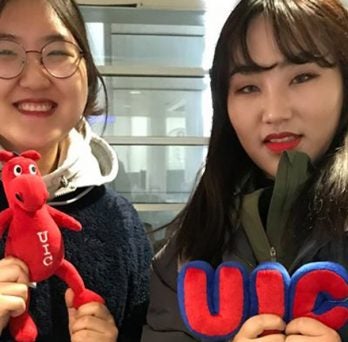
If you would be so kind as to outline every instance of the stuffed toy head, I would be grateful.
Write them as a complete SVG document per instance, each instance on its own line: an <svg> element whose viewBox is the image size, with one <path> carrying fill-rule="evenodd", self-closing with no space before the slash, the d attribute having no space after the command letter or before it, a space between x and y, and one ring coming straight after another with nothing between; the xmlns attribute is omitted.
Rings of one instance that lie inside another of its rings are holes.
<svg viewBox="0 0 348 342"><path fill-rule="evenodd" d="M36 162L41 156L35 151L30 151L24 152L21 156L17 156L10 152L4 151L0 151L0 161L6 163L2 170L2 181L10 209L18 206L25 211L32 212L38 210L45 204L48 197L48 192L39 171Z"/></svg>
<svg viewBox="0 0 348 342"><path fill-rule="evenodd" d="M18 155L7 151L0 151L0 161L4 163L2 171L2 180L9 207L0 213L0 236L6 229L8 235L5 245L5 256L13 256L25 262L29 270L29 277L31 282L38 282L55 275L62 279L74 292L74 304L75 308L92 301L104 303L104 299L94 292L85 288L84 282L75 267L64 258L64 245L59 226L76 231L81 230L81 224L72 217L46 204L48 192L39 171L36 161L40 159L40 155L37 151L29 150ZM37 328L28 311L29 303L28 298L27 309L22 315L10 318L9 327L12 337L19 342L28 342L35 341L37 336Z"/></svg>

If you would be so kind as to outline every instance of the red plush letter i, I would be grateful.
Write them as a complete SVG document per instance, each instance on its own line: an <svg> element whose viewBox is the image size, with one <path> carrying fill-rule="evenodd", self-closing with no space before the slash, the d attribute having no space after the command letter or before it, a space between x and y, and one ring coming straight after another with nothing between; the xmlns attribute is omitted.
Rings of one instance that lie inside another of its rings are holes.
<svg viewBox="0 0 348 342"><path fill-rule="evenodd" d="M278 263L270 262L266 262L259 265L252 273L250 277L250 295L251 301L250 312L250 316L262 314L273 314L281 317L286 320L288 312L288 289L290 285L290 277L285 267Z"/></svg>

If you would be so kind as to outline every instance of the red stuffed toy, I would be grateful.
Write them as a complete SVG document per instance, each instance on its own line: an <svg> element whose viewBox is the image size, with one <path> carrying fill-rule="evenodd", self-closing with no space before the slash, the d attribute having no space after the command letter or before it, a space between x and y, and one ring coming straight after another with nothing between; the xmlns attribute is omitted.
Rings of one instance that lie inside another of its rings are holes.
<svg viewBox="0 0 348 342"><path fill-rule="evenodd" d="M38 282L55 275L62 279L74 292L74 307L77 308L86 303L91 302L104 303L104 299L94 292L86 289L83 280L74 266L64 258L64 243L58 225L76 231L81 231L81 224L73 218L46 204L48 193L35 161L40 159L40 154L34 150L24 152L19 155L6 151L0 151L0 161L5 162L2 171L2 180L9 207L0 213L0 237L8 228L8 235L5 247L5 256L13 256L25 262L29 269L29 278L31 282ZM17 342L31 342L36 340L37 334L37 327L26 310L22 315L10 318L9 325L10 333ZM29 303L29 297L26 306L28 311Z"/></svg>

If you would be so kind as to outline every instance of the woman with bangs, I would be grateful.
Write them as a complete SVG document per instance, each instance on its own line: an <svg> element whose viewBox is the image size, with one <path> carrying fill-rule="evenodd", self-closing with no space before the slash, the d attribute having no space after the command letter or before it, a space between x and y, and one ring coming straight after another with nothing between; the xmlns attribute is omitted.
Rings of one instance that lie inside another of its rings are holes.
<svg viewBox="0 0 348 342"><path fill-rule="evenodd" d="M211 74L211 83L213 103L213 124L204 171L186 207L167 227L173 230L173 236L153 260L150 302L146 326L143 331L142 342L183 342L196 340L186 328L180 317L176 294L177 273L185 262L198 259L206 261L215 267L224 261L238 261L250 271L263 261L276 261L284 265L290 274L306 263L317 261L332 261L348 267L348 118L347 106L348 76L348 11L339 0L241 0L226 21L217 43ZM335 331L316 320L308 318L299 318L286 323L276 315L258 315L248 319L234 337L233 342L259 341L328 342L348 341L347 325L340 331ZM269 336L262 336L263 331L277 331Z"/></svg>

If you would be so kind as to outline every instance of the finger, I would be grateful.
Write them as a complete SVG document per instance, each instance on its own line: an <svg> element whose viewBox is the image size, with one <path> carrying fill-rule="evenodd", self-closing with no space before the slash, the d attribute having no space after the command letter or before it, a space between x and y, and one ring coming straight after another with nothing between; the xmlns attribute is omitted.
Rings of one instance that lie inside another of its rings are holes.
<svg viewBox="0 0 348 342"><path fill-rule="evenodd" d="M15 264L19 266L24 272L28 274L29 273L29 269L25 262L17 258L10 256L8 256L0 260L0 267L3 265L8 265Z"/></svg>
<svg viewBox="0 0 348 342"><path fill-rule="evenodd" d="M286 341L286 336L282 334L273 334L271 335L266 336L259 338L257 338L257 342L282 342Z"/></svg>
<svg viewBox="0 0 348 342"><path fill-rule="evenodd" d="M77 311L73 306L74 293L73 292L70 288L68 288L65 293L65 302L67 307L69 322L69 328L70 334L72 331L72 327L74 324L76 320Z"/></svg>
<svg viewBox="0 0 348 342"><path fill-rule="evenodd" d="M65 301L67 308L73 308L74 293L73 292L70 288L68 288L65 293Z"/></svg>
<svg viewBox="0 0 348 342"><path fill-rule="evenodd" d="M12 258L8 258L0 260L0 282L15 282L22 283L26 284L29 283L29 272L27 267L23 262L18 259Z"/></svg>
<svg viewBox="0 0 348 342"><path fill-rule="evenodd" d="M81 330L71 335L71 342L90 342L101 341L101 334L97 332L89 330Z"/></svg>
<svg viewBox="0 0 348 342"><path fill-rule="evenodd" d="M97 339L88 339L88 341L116 341L118 334L118 330L113 320L112 322L103 320L94 316L84 316L79 319L77 319L71 331L71 335L76 337L77 336L81 337L85 334L90 337L95 335L100 337Z"/></svg>
<svg viewBox="0 0 348 342"><path fill-rule="evenodd" d="M106 306L103 304L95 302L90 302L79 307L77 311L77 317L79 318L85 316L95 316L99 318L104 320L108 320L113 319L113 318Z"/></svg>
<svg viewBox="0 0 348 342"><path fill-rule="evenodd" d="M25 312L26 308L26 302L23 298L14 296L0 295L0 316L10 315L12 317L16 317L20 315Z"/></svg>
<svg viewBox="0 0 348 342"><path fill-rule="evenodd" d="M0 293L1 295L14 296L23 298L24 301L26 301L28 297L28 286L24 284L20 283L5 282L1 282L3 283L0 283Z"/></svg>
<svg viewBox="0 0 348 342"><path fill-rule="evenodd" d="M249 339L245 337L240 337L240 340L238 335L231 341L230 342L248 341L266 342L287 342L286 336L282 334L274 334L272 335L266 336L259 338L253 339L255 338Z"/></svg>
<svg viewBox="0 0 348 342"><path fill-rule="evenodd" d="M288 335L299 335L299 334L307 336L314 336L312 337L321 336L327 334L332 331L333 332L335 331L334 330L328 327L319 321L311 318L305 317L301 317L293 320L287 325L285 332Z"/></svg>
<svg viewBox="0 0 348 342"><path fill-rule="evenodd" d="M108 332L114 329L114 324L110 322L94 316L88 315L90 316L83 316L79 318L78 317L72 326L72 330L71 330L73 334L83 330L87 330L92 331L103 334Z"/></svg>
<svg viewBox="0 0 348 342"><path fill-rule="evenodd" d="M284 331L286 326L284 321L278 316L269 314L263 314L261 315L253 316L246 321L243 325L238 333L238 335L242 336L249 339L256 338L260 335L266 330ZM267 338L270 336L265 336L263 338ZM270 335L271 338L275 335ZM278 335L280 334L275 334Z"/></svg>
<svg viewBox="0 0 348 342"><path fill-rule="evenodd" d="M290 335L288 336L287 336L285 341L288 342L329 342L329 341L325 339L321 339L317 337L311 337L300 335ZM341 342L341 340L337 340L337 342ZM332 341L331 339L330 341Z"/></svg>

